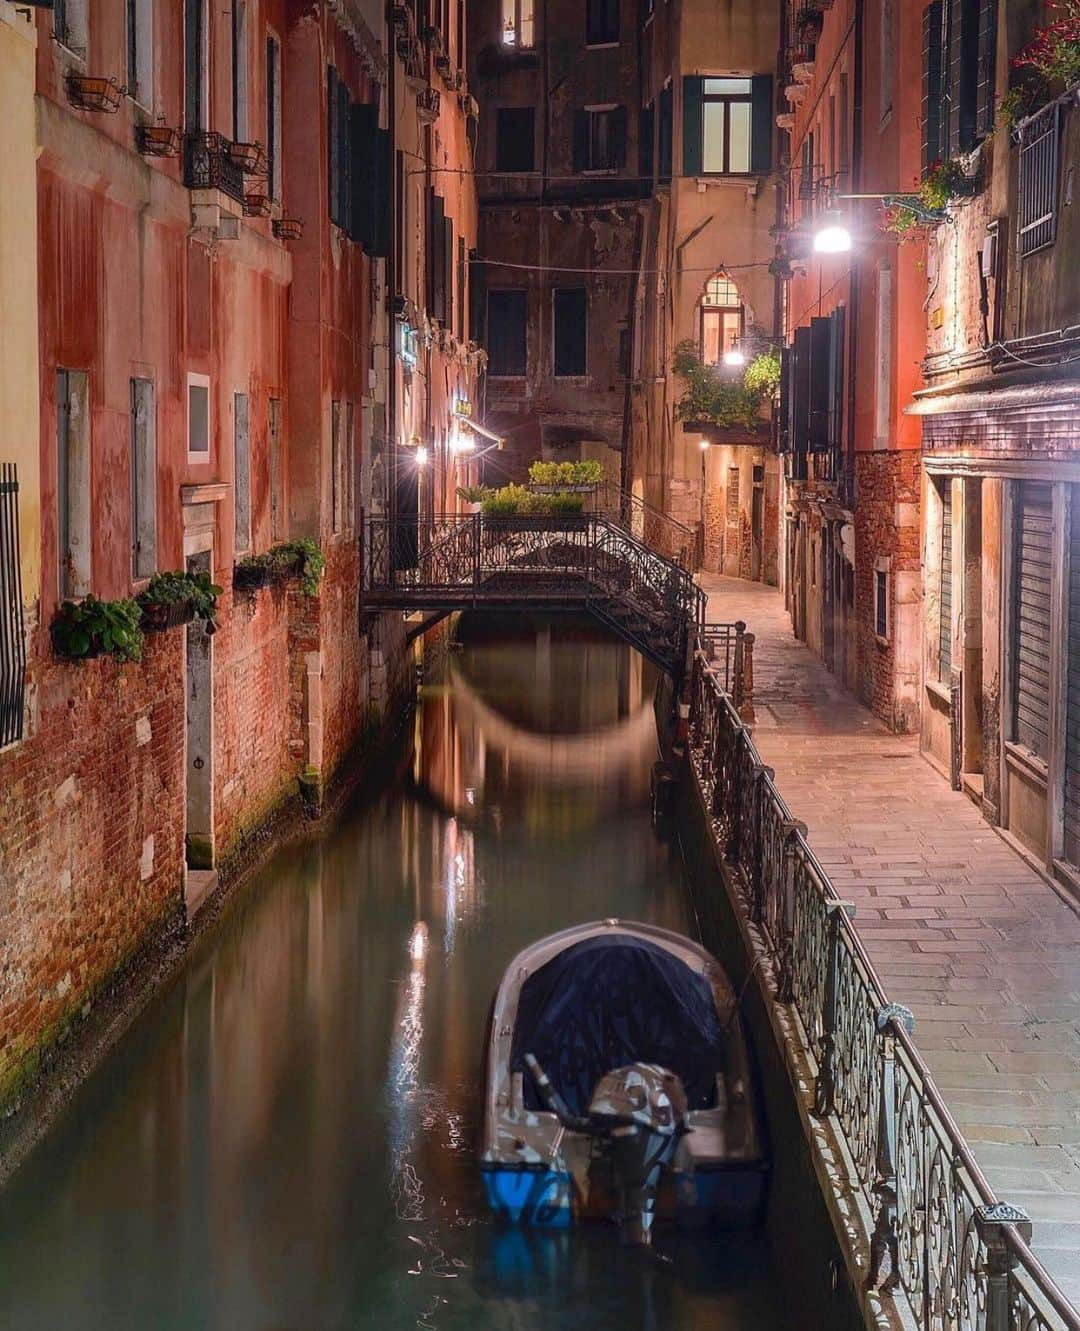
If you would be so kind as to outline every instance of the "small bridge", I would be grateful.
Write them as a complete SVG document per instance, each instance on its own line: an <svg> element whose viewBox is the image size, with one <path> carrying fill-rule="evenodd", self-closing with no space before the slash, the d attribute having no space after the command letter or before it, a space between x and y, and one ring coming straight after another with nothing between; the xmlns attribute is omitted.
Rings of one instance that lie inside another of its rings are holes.
<svg viewBox="0 0 1080 1331"><path fill-rule="evenodd" d="M705 598L689 572L677 563L659 554L612 519L596 514L568 517L489 517L477 514L413 518L366 518L362 529L364 581L363 605L366 610L449 611L484 607L507 610L576 610L590 613L666 672L681 681L692 637L703 625Z"/></svg>

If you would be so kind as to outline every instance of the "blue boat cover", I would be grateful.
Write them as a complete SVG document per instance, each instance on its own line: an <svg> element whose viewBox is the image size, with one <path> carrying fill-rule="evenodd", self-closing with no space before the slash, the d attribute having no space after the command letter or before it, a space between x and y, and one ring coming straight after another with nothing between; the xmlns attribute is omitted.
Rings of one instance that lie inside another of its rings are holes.
<svg viewBox="0 0 1080 1331"><path fill-rule="evenodd" d="M597 1081L608 1071L637 1062L655 1063L677 1073L685 1086L690 1109L710 1108L715 1102L715 1078L722 1065L723 1032L709 981L667 951L645 940L621 935L602 935L579 942L551 959L525 981L520 996L511 1054L511 1070L524 1072L525 1107L535 1110L543 1108L532 1078L525 1067L524 1056L532 1052L574 1114L586 1113Z"/></svg>

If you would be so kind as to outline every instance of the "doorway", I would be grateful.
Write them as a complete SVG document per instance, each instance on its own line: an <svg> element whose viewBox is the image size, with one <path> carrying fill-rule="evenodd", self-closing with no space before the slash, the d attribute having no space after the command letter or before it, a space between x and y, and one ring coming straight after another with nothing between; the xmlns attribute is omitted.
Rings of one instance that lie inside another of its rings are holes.
<svg viewBox="0 0 1080 1331"><path fill-rule="evenodd" d="M213 640L201 619L188 624L186 628L185 693L186 706L185 825L185 856L187 867L192 870L211 870L214 866L213 803ZM211 572L211 553L206 551L188 556L186 566L188 573Z"/></svg>
<svg viewBox="0 0 1080 1331"><path fill-rule="evenodd" d="M980 477L968 477L963 480L963 508L962 513L963 567L960 577L962 645L960 696L957 705L960 721L960 768L963 787L980 805L983 793L983 677L982 608L982 490Z"/></svg>
<svg viewBox="0 0 1080 1331"><path fill-rule="evenodd" d="M751 507L751 559L750 578L755 581L760 581L762 577L763 528L765 469L763 465L753 465L753 483Z"/></svg>

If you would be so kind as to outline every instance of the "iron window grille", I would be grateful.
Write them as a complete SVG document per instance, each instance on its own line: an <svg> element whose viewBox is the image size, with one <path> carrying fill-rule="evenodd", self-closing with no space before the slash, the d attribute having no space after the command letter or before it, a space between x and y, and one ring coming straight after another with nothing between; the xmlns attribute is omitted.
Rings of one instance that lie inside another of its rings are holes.
<svg viewBox="0 0 1080 1331"><path fill-rule="evenodd" d="M197 131L186 134L184 144L184 183L188 189L217 189L242 205L245 199L243 167L231 155L229 141L218 133Z"/></svg>
<svg viewBox="0 0 1080 1331"><path fill-rule="evenodd" d="M22 739L26 658L22 602L18 508L19 488L15 464L0 464L0 748Z"/></svg>
<svg viewBox="0 0 1080 1331"><path fill-rule="evenodd" d="M1053 103L1026 121L1020 128L1019 145L1018 251L1021 256L1029 255L1053 243L1056 237L1060 146L1061 103Z"/></svg>

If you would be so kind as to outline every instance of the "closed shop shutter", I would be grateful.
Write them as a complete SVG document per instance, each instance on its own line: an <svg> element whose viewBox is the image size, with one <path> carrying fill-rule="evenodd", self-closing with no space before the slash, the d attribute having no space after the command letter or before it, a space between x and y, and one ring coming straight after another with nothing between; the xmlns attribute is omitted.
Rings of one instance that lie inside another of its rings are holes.
<svg viewBox="0 0 1080 1331"><path fill-rule="evenodd" d="M951 479L945 478L941 488L942 516L940 586L940 621L939 630L940 660L939 681L944 684L950 684L952 661L952 491Z"/></svg>
<svg viewBox="0 0 1080 1331"><path fill-rule="evenodd" d="M1052 522L1051 491L1049 484L1025 482L1018 487L1016 512L1013 602L1014 626L1014 738L1044 760L1048 759L1050 655L1051 537Z"/></svg>
<svg viewBox="0 0 1080 1331"><path fill-rule="evenodd" d="M1067 709L1066 726L1064 810L1064 841L1065 857L1071 864L1080 866L1080 486L1073 486L1073 513L1070 539L1069 560L1068 653L1067 664L1068 674L1066 700Z"/></svg>

